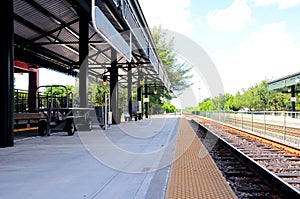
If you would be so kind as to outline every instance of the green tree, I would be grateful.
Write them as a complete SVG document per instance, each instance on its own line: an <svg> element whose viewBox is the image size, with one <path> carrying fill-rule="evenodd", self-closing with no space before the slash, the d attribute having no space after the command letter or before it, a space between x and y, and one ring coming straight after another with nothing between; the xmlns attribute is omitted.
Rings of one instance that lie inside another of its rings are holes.
<svg viewBox="0 0 300 199"><path fill-rule="evenodd" d="M267 110L271 103L271 92L267 87L267 82L268 81L264 80L262 82L254 87L255 105L255 110Z"/></svg>
<svg viewBox="0 0 300 199"><path fill-rule="evenodd" d="M181 63L177 58L173 48L174 48L173 39L172 40L168 40L166 36L166 31L163 30L161 26L157 27L153 27L152 33L158 52L166 70L169 80L171 84L171 90L176 91L174 92L180 93L185 89L192 85L193 84L189 81L193 76L191 72L192 67L190 66L186 63L185 62Z"/></svg>
<svg viewBox="0 0 300 199"><path fill-rule="evenodd" d="M289 106L289 99L290 101L289 95L278 92L273 90L271 91L270 92L270 99L269 103L270 103L268 108L271 110L277 111L280 110L287 110Z"/></svg>
<svg viewBox="0 0 300 199"><path fill-rule="evenodd" d="M291 110L290 93L283 93L279 90L269 90L267 85L267 81L263 80L261 83L257 84L246 89L242 89L241 92L237 92L235 96L228 94L220 95L215 97L211 99L207 99L200 103L196 110L228 110L237 111L244 108L248 108L253 111L272 110L276 111L281 110ZM296 110L300 110L300 100L297 100L296 105ZM297 94L297 99L300 99L300 94Z"/></svg>
<svg viewBox="0 0 300 199"><path fill-rule="evenodd" d="M297 96L296 106L296 110L300 110L300 94L299 93L295 96Z"/></svg>
<svg viewBox="0 0 300 199"><path fill-rule="evenodd" d="M205 99L202 103L199 104L199 110L202 111L208 111L213 110L213 101L210 99L209 98Z"/></svg>
<svg viewBox="0 0 300 199"><path fill-rule="evenodd" d="M66 96L68 91L68 94L73 92L74 88L72 85L65 85L65 87L63 86L61 86L54 84L53 85L45 88L44 93L45 94L49 96L51 96L51 91L53 96Z"/></svg>
<svg viewBox="0 0 300 199"><path fill-rule="evenodd" d="M189 81L192 77L191 71L192 67L187 65L185 62L181 62L178 60L173 48L174 47L173 43L173 39L169 40L166 36L166 31L163 30L161 26L157 27L154 27L152 31L153 38L158 52L163 64L168 77L171 84L170 89L178 95L182 93L182 91L193 84ZM157 94L150 96L149 106L153 112L159 113L162 112L164 104L168 104L171 98L170 93L165 88L159 87Z"/></svg>
<svg viewBox="0 0 300 199"><path fill-rule="evenodd" d="M53 99L51 102L54 107L61 107L72 106L75 104L72 104L74 98L73 95L74 87L70 85L66 85L64 86L53 84L54 85L47 86L43 92L43 95L46 95L48 99L48 97ZM47 105L50 101L45 102L45 106L49 106ZM45 97L44 99L46 99Z"/></svg>
<svg viewBox="0 0 300 199"><path fill-rule="evenodd" d="M238 111L239 110L243 107L239 105L241 104L239 103L238 102L237 97L232 95L228 94L228 96L225 107L226 110Z"/></svg>
<svg viewBox="0 0 300 199"><path fill-rule="evenodd" d="M234 97L235 100L234 101L235 106L234 107L236 108L231 110L237 111L243 109L246 105L244 101L244 98L242 94L240 93L242 92L237 92L235 96Z"/></svg>
<svg viewBox="0 0 300 199"><path fill-rule="evenodd" d="M109 94L109 89L110 91L109 87L106 87L101 85L97 85L96 90L95 96L94 100L95 99L94 101L97 103L94 105L99 105L97 106L101 105L99 106L105 105L105 94Z"/></svg>
<svg viewBox="0 0 300 199"><path fill-rule="evenodd" d="M172 113L176 111L176 107L172 104L168 103L164 103L162 107L166 112L167 113Z"/></svg>

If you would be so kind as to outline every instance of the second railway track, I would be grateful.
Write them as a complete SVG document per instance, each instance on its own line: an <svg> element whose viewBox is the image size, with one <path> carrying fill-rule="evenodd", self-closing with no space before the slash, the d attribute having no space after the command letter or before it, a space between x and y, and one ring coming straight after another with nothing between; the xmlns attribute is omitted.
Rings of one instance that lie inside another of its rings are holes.
<svg viewBox="0 0 300 199"><path fill-rule="evenodd" d="M242 120L238 118L226 118L225 121L226 122L230 124L232 124L236 126L241 126L242 128L255 129L263 133L269 132L278 133L279 135L288 136L300 137L300 129L290 126L274 124L267 123L263 122L253 121Z"/></svg>

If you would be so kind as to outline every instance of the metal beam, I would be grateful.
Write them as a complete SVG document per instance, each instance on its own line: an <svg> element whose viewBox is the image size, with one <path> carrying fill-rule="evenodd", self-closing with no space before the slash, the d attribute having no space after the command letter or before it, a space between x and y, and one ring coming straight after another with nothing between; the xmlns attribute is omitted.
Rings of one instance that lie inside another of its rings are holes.
<svg viewBox="0 0 300 199"><path fill-rule="evenodd" d="M132 119L132 70L131 66L132 68L132 63L129 63L128 66L128 71L127 75L128 77L127 92L128 92L127 94L128 100L127 98L128 104L128 112L130 116L130 119Z"/></svg>
<svg viewBox="0 0 300 199"><path fill-rule="evenodd" d="M38 3L34 1L30 0L25 0L26 2L42 13L48 17L52 19L56 22L62 27L67 28L67 27L66 23L64 21L57 17L48 10L43 7ZM66 29L69 33L70 31L73 32L69 34L75 33L75 31L70 27L68 27L68 29ZM77 37L78 39L78 34L76 33L77 35L76 39ZM53 35L49 35L47 36L51 36Z"/></svg>
<svg viewBox="0 0 300 199"><path fill-rule="evenodd" d="M38 57L34 54L27 51L23 51L15 48L15 58L21 61L32 63L36 64L36 65L40 66L56 71L73 76L76 76L77 73L67 68L66 66L64 67L48 60L41 58L43 57ZM71 64L70 66L72 66Z"/></svg>
<svg viewBox="0 0 300 199"><path fill-rule="evenodd" d="M67 1L71 2L71 6L73 6L77 13L82 15L85 15L90 22L91 16L91 5L86 2L88 1L78 0L69 0Z"/></svg>
<svg viewBox="0 0 300 199"><path fill-rule="evenodd" d="M47 32L40 28L36 26L30 22L26 20L20 16L16 14L14 14L14 19L26 26L35 31L41 34L47 34ZM48 36L55 41L62 42L64 41L58 40L58 38L51 35ZM73 51L78 52L78 49L76 49L73 47L69 45L66 45L68 50L68 48L71 49ZM34 45L34 43L29 43L31 42L26 41L25 45ZM38 50L37 52L39 52Z"/></svg>
<svg viewBox="0 0 300 199"><path fill-rule="evenodd" d="M79 87L80 107L84 108L88 107L88 65L89 45L88 47L89 31L88 18L83 15L81 17L80 15L79 28L79 33L80 37L79 42L79 60L80 64L79 81Z"/></svg>
<svg viewBox="0 0 300 199"><path fill-rule="evenodd" d="M141 120L142 118L142 111L143 113L142 104L142 91L143 85L140 84L141 80L142 80L140 72L139 73L137 85L137 100L139 104L141 112L139 113L138 114L138 119Z"/></svg>
<svg viewBox="0 0 300 199"><path fill-rule="evenodd" d="M117 52L116 50L112 48L111 51L111 60L110 79L110 97L111 103L110 105L112 113L112 124L119 124L120 122L119 118L118 101L118 76L117 57Z"/></svg>
<svg viewBox="0 0 300 199"><path fill-rule="evenodd" d="M15 44L17 44L21 46L22 51L26 51L25 52L29 50L33 52L29 54L38 54L38 53L44 56L62 63L68 65L73 65L77 64L77 63L70 59L62 55L55 52L49 50L43 47L32 45L28 46L27 40L19 36L15 35L14 34L15 40Z"/></svg>
<svg viewBox="0 0 300 199"><path fill-rule="evenodd" d="M0 12L6 17L0 17L0 21L1 27L5 27L5 31L2 32L2 36L0 38L0 47L1 51L0 61L1 67L0 80L2 88L2 92L1 97L2 104L0 107L0 113L1 117L0 124L0 147L10 147L14 145L14 141L13 128L14 128L13 121L14 99L14 49L14 45L13 47L14 42L13 35L14 37L13 18L13 1L9 0L2 0L0 3Z"/></svg>
<svg viewBox="0 0 300 199"><path fill-rule="evenodd" d="M29 77L28 94L28 106L29 112L36 112L36 90L39 85L38 82L38 71L34 72L29 71Z"/></svg>
<svg viewBox="0 0 300 199"><path fill-rule="evenodd" d="M73 20L71 22L62 24L61 26L50 31L46 32L45 33L38 36L30 40L30 42L33 42L51 35L52 34L66 27L68 27L73 24L78 22L79 20L80 19L77 19Z"/></svg>
<svg viewBox="0 0 300 199"><path fill-rule="evenodd" d="M292 85L291 88L291 110L292 112L296 111L296 104L295 89L295 85Z"/></svg>
<svg viewBox="0 0 300 199"><path fill-rule="evenodd" d="M148 118L149 116L149 101L145 102L145 117ZM144 87L145 91L144 90L145 94L145 98L146 98L150 97L148 95L148 83L146 78Z"/></svg>

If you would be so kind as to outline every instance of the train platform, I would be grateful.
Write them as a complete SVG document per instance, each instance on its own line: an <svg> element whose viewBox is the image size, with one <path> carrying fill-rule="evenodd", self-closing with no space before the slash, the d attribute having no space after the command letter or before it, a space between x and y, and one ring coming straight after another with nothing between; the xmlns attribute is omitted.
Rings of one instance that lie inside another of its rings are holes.
<svg viewBox="0 0 300 199"><path fill-rule="evenodd" d="M78 131L73 136L69 136L64 132L53 133L49 136L25 137L15 140L15 146L0 149L0 188L1 198L10 199L21 198L28 199L52 198L63 199L70 198L75 199L79 198L112 199L140 199L145 198L150 199L179 198L212 198L220 198L226 194L227 198L235 198L233 194L209 156L199 158L199 147L203 147L192 134L185 120L173 115L161 115L138 121L126 122L119 125L113 125L105 131L96 125L92 131ZM194 162L195 158L199 162Z"/></svg>

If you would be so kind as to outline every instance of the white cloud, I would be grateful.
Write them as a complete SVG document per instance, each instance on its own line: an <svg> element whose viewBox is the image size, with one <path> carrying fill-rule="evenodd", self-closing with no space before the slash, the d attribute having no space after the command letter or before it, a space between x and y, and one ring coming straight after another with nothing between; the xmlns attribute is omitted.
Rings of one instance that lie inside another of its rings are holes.
<svg viewBox="0 0 300 199"><path fill-rule="evenodd" d="M251 22L251 17L252 11L251 9L246 2L247 1L239 0L235 0L230 6L224 9L216 9L209 12L206 16L207 21L211 28L215 30L224 31L237 31L242 29L245 25L246 24Z"/></svg>
<svg viewBox="0 0 300 199"><path fill-rule="evenodd" d="M219 54L215 54L214 59L218 68L224 83L225 90L230 91L234 90L235 92L243 88L247 88L265 79L269 80L272 78L276 78L299 71L300 62L300 58L299 54L300 50L300 42L296 42L291 34L286 31L286 23L282 20L281 22L263 25L259 32L252 33L248 40L243 42L236 46L231 55L230 52L226 52L226 55L219 56Z"/></svg>
<svg viewBox="0 0 300 199"><path fill-rule="evenodd" d="M191 0L139 0L142 9L148 23L149 27L152 27L162 25L162 28L182 33L187 35L191 33L191 31L195 28L195 24L200 20L198 19L192 19L190 10L191 4Z"/></svg>
<svg viewBox="0 0 300 199"><path fill-rule="evenodd" d="M278 6L278 9L285 9L294 7L299 5L300 4L300 0L254 0L254 4L257 6L265 6L274 5L274 4Z"/></svg>

